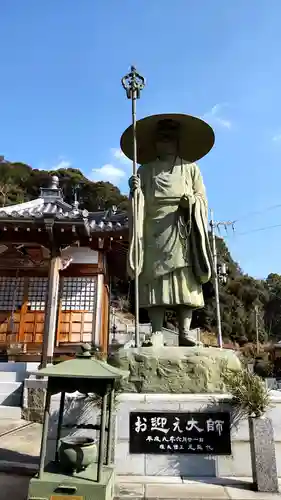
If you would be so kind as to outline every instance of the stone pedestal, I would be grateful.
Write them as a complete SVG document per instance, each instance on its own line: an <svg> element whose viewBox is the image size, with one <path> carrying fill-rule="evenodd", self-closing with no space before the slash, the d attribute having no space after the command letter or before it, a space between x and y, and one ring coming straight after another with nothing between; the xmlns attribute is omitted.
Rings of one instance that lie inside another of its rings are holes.
<svg viewBox="0 0 281 500"><path fill-rule="evenodd" d="M274 436L272 423L271 419L264 417L259 418L249 418L250 443L252 466L254 488L258 491L263 492L267 492L278 493L278 480L276 462Z"/></svg>
<svg viewBox="0 0 281 500"><path fill-rule="evenodd" d="M227 393L222 374L225 367L231 370L237 370L241 369L241 364L234 351L215 348L193 347L152 347L121 349L110 358L109 362L123 370L130 372L129 380L125 380L121 382L121 392L160 393L176 393L181 394L192 393L196 394L201 393Z"/></svg>

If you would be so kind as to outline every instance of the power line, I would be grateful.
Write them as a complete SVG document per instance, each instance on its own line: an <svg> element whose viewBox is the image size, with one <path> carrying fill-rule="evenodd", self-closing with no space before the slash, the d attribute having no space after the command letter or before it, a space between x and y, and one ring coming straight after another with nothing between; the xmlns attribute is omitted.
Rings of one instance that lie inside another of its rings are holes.
<svg viewBox="0 0 281 500"><path fill-rule="evenodd" d="M241 216L237 219L236 218L235 223L238 222L242 221L248 218L258 215L260 215L266 212L279 208L281 208L281 203L270 206L269 206L261 210L250 212L246 214Z"/></svg>
<svg viewBox="0 0 281 500"><path fill-rule="evenodd" d="M273 229L279 227L281 227L281 224L277 224L275 225L271 225L258 228L243 232L235 232L235 236L238 236L250 234L252 233L264 231L269 229ZM226 236L227 237L229 237L228 233Z"/></svg>
<svg viewBox="0 0 281 500"><path fill-rule="evenodd" d="M220 222L216 223L215 226L220 234L220 230L221 226L225 228L226 233L228 228L230 225L234 233L235 231L235 235L246 235L252 233L258 232L279 227L281 226L281 224L271 225L249 230L249 231L238 232L238 234L235 230L235 226L237 223L254 216L263 214L263 213L274 210L274 209L281 208L281 202L280 204L276 204L265 208L261 210L257 211L250 212L232 221ZM230 235L228 234L224 236L228 237Z"/></svg>

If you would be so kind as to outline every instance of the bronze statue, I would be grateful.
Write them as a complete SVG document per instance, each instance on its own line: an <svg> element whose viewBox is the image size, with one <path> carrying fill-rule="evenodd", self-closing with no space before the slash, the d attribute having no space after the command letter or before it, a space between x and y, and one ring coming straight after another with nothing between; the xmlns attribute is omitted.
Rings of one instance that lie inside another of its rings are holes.
<svg viewBox="0 0 281 500"><path fill-rule="evenodd" d="M194 341L190 339L189 333L193 310L204 307L202 284L210 280L212 272L211 254L208 236L208 213L206 193L200 170L194 162L206 155L214 144L214 134L212 128L200 119L188 115L174 114L151 116L138 121L136 129L138 163L141 164L136 175L132 176L129 181L130 191L137 196L137 213L132 214L137 227L137 241L139 269L139 292L140 306L147 309L152 326L152 343L156 344L162 329L166 307L176 309L179 325L179 346L194 346ZM121 147L126 156L133 159L132 126L122 134ZM128 258L129 275L133 277L135 271L134 256L135 246L132 230Z"/></svg>

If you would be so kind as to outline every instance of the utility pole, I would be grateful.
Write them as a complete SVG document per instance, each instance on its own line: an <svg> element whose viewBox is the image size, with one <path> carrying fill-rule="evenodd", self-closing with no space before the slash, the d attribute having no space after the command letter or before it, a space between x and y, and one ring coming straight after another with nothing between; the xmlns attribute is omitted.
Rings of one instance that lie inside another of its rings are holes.
<svg viewBox="0 0 281 500"><path fill-rule="evenodd" d="M218 338L218 344L221 349L223 345L222 335L220 307L219 290L219 285L218 264L217 253L216 240L215 229L221 226L226 228L230 225L234 229L234 222L229 221L225 222L218 222L214 221L214 214L212 209L210 212L210 223L212 244L213 266L213 272L215 293L216 311L217 322Z"/></svg>
<svg viewBox="0 0 281 500"><path fill-rule="evenodd" d="M126 92L127 98L131 100L131 110L133 134L133 175L137 176L137 143L136 120L136 100L140 98L140 94L145 85L145 78L138 74L135 67L131 65L131 70L129 74L125 75L122 79L122 85ZM133 223L134 245L135 289L135 346L140 347L139 322L139 266L138 231L138 224L137 220L138 214L138 204L136 190L133 194L133 206L134 212Z"/></svg>
<svg viewBox="0 0 281 500"><path fill-rule="evenodd" d="M255 322L256 338L256 342L257 356L259 353L259 317L258 319L259 310L258 305L255 305Z"/></svg>

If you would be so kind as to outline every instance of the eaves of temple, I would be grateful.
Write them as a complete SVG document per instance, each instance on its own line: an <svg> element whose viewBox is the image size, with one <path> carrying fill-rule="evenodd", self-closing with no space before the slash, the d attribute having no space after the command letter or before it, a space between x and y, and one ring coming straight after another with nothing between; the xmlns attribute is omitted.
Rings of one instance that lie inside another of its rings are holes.
<svg viewBox="0 0 281 500"><path fill-rule="evenodd" d="M50 188L41 188L40 195L37 199L20 204L4 207L0 211L0 245L8 249L17 248L22 245L26 249L34 244L41 246L47 258L46 252L61 251L70 246L76 245L106 252L109 273L125 279L126 271L126 254L128 242L128 217L126 213L118 211L115 207L106 211L90 212L80 209L77 203L72 206L65 202L63 196L58 177L54 176L50 180Z"/></svg>

